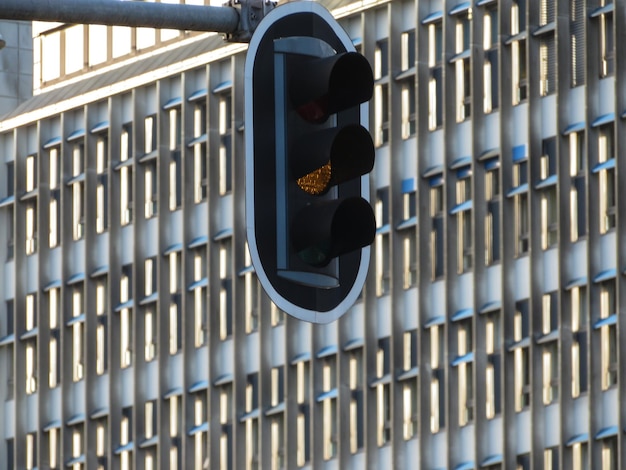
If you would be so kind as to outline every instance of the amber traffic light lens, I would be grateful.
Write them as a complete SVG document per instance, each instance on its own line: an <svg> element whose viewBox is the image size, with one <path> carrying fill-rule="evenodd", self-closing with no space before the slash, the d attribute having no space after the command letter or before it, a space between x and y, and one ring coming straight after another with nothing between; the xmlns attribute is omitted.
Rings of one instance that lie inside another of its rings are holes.
<svg viewBox="0 0 626 470"><path fill-rule="evenodd" d="M328 163L310 173L307 174L297 179L297 184L302 190L311 195L319 195L325 192L330 182L332 173L330 161Z"/></svg>

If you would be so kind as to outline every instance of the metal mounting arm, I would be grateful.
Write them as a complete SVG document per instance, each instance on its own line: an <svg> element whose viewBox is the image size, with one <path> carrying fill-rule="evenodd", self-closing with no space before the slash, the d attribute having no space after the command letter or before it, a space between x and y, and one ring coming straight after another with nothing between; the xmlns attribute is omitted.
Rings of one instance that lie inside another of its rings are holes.
<svg viewBox="0 0 626 470"><path fill-rule="evenodd" d="M276 4L267 0L231 0L232 5L220 7L134 1L108 0L61 0L53 2L49 0L0 0L0 18L16 20L57 22L79 24L95 24L200 31L209 31L225 33L227 40L233 42L249 42L255 27L263 17Z"/></svg>

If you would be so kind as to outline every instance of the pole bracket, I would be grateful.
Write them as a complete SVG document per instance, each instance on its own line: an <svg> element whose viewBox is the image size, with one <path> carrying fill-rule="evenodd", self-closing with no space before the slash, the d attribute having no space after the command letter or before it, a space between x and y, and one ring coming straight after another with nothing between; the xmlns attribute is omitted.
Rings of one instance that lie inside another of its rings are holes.
<svg viewBox="0 0 626 470"><path fill-rule="evenodd" d="M225 33L225 40L228 42L234 42L249 43L253 33L258 25L264 17L267 14L277 6L278 0L229 0L223 5L235 8L239 14L239 25L237 30L231 33Z"/></svg>

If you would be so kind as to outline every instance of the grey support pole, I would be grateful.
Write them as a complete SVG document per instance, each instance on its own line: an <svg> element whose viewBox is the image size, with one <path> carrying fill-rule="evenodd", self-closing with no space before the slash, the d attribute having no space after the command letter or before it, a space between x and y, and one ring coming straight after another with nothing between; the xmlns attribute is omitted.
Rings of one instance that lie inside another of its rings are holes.
<svg viewBox="0 0 626 470"><path fill-rule="evenodd" d="M239 30L240 19L238 10L232 7L218 7L115 0L0 0L0 18L7 19L33 21L45 21L84 24L96 24L201 31L211 31L232 34Z"/></svg>

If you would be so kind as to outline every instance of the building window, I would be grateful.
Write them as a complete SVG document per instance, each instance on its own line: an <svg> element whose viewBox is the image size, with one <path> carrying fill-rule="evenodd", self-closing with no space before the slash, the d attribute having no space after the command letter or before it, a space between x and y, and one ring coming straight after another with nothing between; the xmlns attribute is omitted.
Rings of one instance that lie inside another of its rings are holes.
<svg viewBox="0 0 626 470"><path fill-rule="evenodd" d="M530 470L531 466L531 463L530 454L526 453L527 454L521 454L517 455L516 460L516 470Z"/></svg>
<svg viewBox="0 0 626 470"><path fill-rule="evenodd" d="M108 177L107 173L108 151L108 140L106 136L100 135L97 140L96 145L96 170L97 176L96 199L96 233L102 233L108 229Z"/></svg>
<svg viewBox="0 0 626 470"><path fill-rule="evenodd" d="M455 69L456 97L456 118L457 122L461 122L470 117L471 113L471 81L470 40L471 8L466 11L457 15L455 32L456 36L455 41L455 55L454 59Z"/></svg>
<svg viewBox="0 0 626 470"><path fill-rule="evenodd" d="M432 372L430 392L430 427L431 433L438 433L444 425L445 421L445 380L444 357L444 325L440 324L435 324L430 327L430 332L429 336L430 342L430 364Z"/></svg>
<svg viewBox="0 0 626 470"><path fill-rule="evenodd" d="M514 0L511 6L511 40L512 86L513 105L516 105L525 100L527 96L528 77L527 72L527 51L525 34L526 28L526 0Z"/></svg>
<svg viewBox="0 0 626 470"><path fill-rule="evenodd" d="M376 392L377 426L377 442L379 447L385 445L390 442L391 436L391 418L390 373L390 337L378 339L378 346L376 354L376 374L377 378L375 382Z"/></svg>
<svg viewBox="0 0 626 470"><path fill-rule="evenodd" d="M206 302L208 281L206 269L205 247L201 249L197 249L194 253L193 261L194 265L194 282L193 286L194 312L194 344L196 348L206 344L208 334L208 327Z"/></svg>
<svg viewBox="0 0 626 470"><path fill-rule="evenodd" d="M208 189L207 159L206 124L207 109L204 101L199 101L195 103L194 114L194 134L195 136L193 148L194 173L194 202L198 203L206 200Z"/></svg>
<svg viewBox="0 0 626 470"><path fill-rule="evenodd" d="M374 56L374 79L378 80L388 76L389 70L389 42L387 38L377 40L375 47Z"/></svg>
<svg viewBox="0 0 626 470"><path fill-rule="evenodd" d="M500 310L488 313L484 321L485 329L485 351L487 355L487 365L485 373L486 388L485 392L486 396L486 403L485 410L487 419L492 419L501 413L501 391L500 384L501 376L500 323Z"/></svg>
<svg viewBox="0 0 626 470"><path fill-rule="evenodd" d="M132 221L132 168L129 164L133 156L132 129L132 123L127 123L122 126L120 137L120 161L123 165L120 170L120 181L121 221L122 225L126 225ZM106 165L106 159L103 162L103 170Z"/></svg>
<svg viewBox="0 0 626 470"><path fill-rule="evenodd" d="M182 118L180 108L176 107L169 110L169 148L170 152L169 173L169 209L172 211L179 209L181 205L182 183L182 164L181 160L182 124L181 122Z"/></svg>
<svg viewBox="0 0 626 470"><path fill-rule="evenodd" d="M70 427L69 429L71 433L71 455L72 457L71 462L75 462L72 466L72 470L80 470L84 467L81 462L84 458L84 423L80 423Z"/></svg>
<svg viewBox="0 0 626 470"><path fill-rule="evenodd" d="M569 27L570 39L571 77L571 88L585 84L585 52L586 48L585 41L585 27L586 19L585 4L584 0L570 0L570 7Z"/></svg>
<svg viewBox="0 0 626 470"><path fill-rule="evenodd" d="M474 412L473 373L473 346L472 319L457 321L457 358L452 362L457 368L458 399L459 413L459 426L465 426L473 422Z"/></svg>
<svg viewBox="0 0 626 470"><path fill-rule="evenodd" d="M599 42L600 76L601 78L613 75L615 67L615 47L613 38L614 32L613 9L608 10L602 9L602 13L598 15L599 27ZM612 0L603 0L600 8L612 4Z"/></svg>
<svg viewBox="0 0 626 470"><path fill-rule="evenodd" d="M379 147L385 144L389 141L389 131L390 127L389 118L389 85L386 83L379 83L375 86L374 93L375 125L375 145Z"/></svg>
<svg viewBox="0 0 626 470"><path fill-rule="evenodd" d="M406 139L415 134L416 130L416 101L415 76L412 74L402 80L401 85L402 119L402 138ZM416 31L414 29L403 32L401 36L401 70L406 71L416 67Z"/></svg>
<svg viewBox="0 0 626 470"><path fill-rule="evenodd" d="M542 296L542 336L537 340L543 347L542 356L542 377L543 403L547 405L552 403L558 399L559 378L558 359L558 292L550 292Z"/></svg>
<svg viewBox="0 0 626 470"><path fill-rule="evenodd" d="M122 470L129 470L133 468L132 463L132 450L127 450L127 445L133 443L133 430L132 407L126 407L122 409L122 414L120 422L120 449L125 449L120 452L120 465Z"/></svg>
<svg viewBox="0 0 626 470"><path fill-rule="evenodd" d="M285 443L284 432L285 434L284 423L284 413L277 413L272 416L270 422L270 442L271 446L270 451L270 466L271 470L280 470L285 468L285 451L284 447Z"/></svg>
<svg viewBox="0 0 626 470"><path fill-rule="evenodd" d="M492 265L500 261L500 248L501 244L500 229L500 208L501 204L500 189L500 170L497 158L485 161L484 186L486 206L485 219L485 263L487 266Z"/></svg>
<svg viewBox="0 0 626 470"><path fill-rule="evenodd" d="M283 324L286 315L284 311L283 311L277 306L272 302L270 305L270 323L272 327L275 327Z"/></svg>
<svg viewBox="0 0 626 470"><path fill-rule="evenodd" d="M71 323L72 335L72 361L73 381L76 382L83 379L85 373L84 369L85 365L85 350L84 337L85 333L84 322L85 317L83 299L83 283L81 282L73 286L72 291L72 319L67 323Z"/></svg>
<svg viewBox="0 0 626 470"><path fill-rule="evenodd" d="M601 452L601 470L618 470L618 444L616 436L612 436L607 438L602 439Z"/></svg>
<svg viewBox="0 0 626 470"><path fill-rule="evenodd" d="M102 47L108 44L108 30L107 26L101 25L88 25L88 65L93 66L107 61L108 57L108 47Z"/></svg>
<svg viewBox="0 0 626 470"><path fill-rule="evenodd" d="M266 412L266 416L270 413L270 456L271 468L276 470L284 468L283 427L284 415L283 410L279 405L284 404L284 366L279 366L271 368L270 379L270 401L272 413Z"/></svg>
<svg viewBox="0 0 626 470"><path fill-rule="evenodd" d="M389 87L388 83L389 63L389 40L386 38L377 41L375 46L374 57L374 78L376 81L374 92L375 123L374 140L376 147L381 146L389 141Z"/></svg>
<svg viewBox="0 0 626 470"><path fill-rule="evenodd" d="M220 241L219 250L220 298L219 296L220 318L219 316L220 339L224 340L232 335L233 318L232 293L232 241L231 237L226 237Z"/></svg>
<svg viewBox="0 0 626 470"><path fill-rule="evenodd" d="M550 28L540 28L539 60L540 78L539 86L541 97L555 92L556 84L556 46L554 30ZM556 3L552 0L541 0L539 7L539 26L555 25L555 17Z"/></svg>
<svg viewBox="0 0 626 470"><path fill-rule="evenodd" d="M202 468L208 456L207 452L208 446L208 428L207 405L207 398L206 391L202 390L194 394L193 402L194 406L193 410L194 414L193 420L195 433L193 434L194 446L193 444L195 468Z"/></svg>
<svg viewBox="0 0 626 470"><path fill-rule="evenodd" d="M158 177L156 161L155 160L151 160L145 164L144 171L144 198L145 202L144 211L144 217L147 219L154 217L158 214Z"/></svg>
<svg viewBox="0 0 626 470"><path fill-rule="evenodd" d="M74 144L72 151L72 177L69 183L71 185L72 197L72 232L74 241L82 239L84 235L85 223L84 203L85 195L84 186L85 176L84 172L85 158L85 152L84 143L81 141Z"/></svg>
<svg viewBox="0 0 626 470"><path fill-rule="evenodd" d="M60 467L61 446L60 429L56 427L52 427L47 433L48 456L50 469L59 469Z"/></svg>
<svg viewBox="0 0 626 470"><path fill-rule="evenodd" d="M49 366L48 384L51 389L59 386L60 376L61 353L60 344L60 329L59 325L60 299L60 288L53 288L48 291L49 319L50 338L48 354L49 358L48 362Z"/></svg>
<svg viewBox="0 0 626 470"><path fill-rule="evenodd" d="M322 437L323 447L323 456L324 460L329 460L337 457L338 445L338 431L337 390L337 370L336 366L337 358L334 354L324 358L322 366L322 393L316 401L321 402L323 429Z"/></svg>
<svg viewBox="0 0 626 470"><path fill-rule="evenodd" d="M180 435L182 424L182 398L178 395L174 395L169 398L169 437L171 438L171 442L169 452L169 468L173 470L181 468L181 451L180 446L181 442Z"/></svg>
<svg viewBox="0 0 626 470"><path fill-rule="evenodd" d="M219 134L220 138L219 155L219 195L229 194L232 189L233 155L233 119L232 110L233 104L232 93L229 91L219 95Z"/></svg>
<svg viewBox="0 0 626 470"><path fill-rule="evenodd" d="M1 360L3 365L6 372L7 379L5 384L2 385L5 391L5 401L9 401L14 399L15 379L15 372L14 364L15 356L14 343L10 343L2 348L5 350L4 356Z"/></svg>
<svg viewBox="0 0 626 470"><path fill-rule="evenodd" d="M245 243L245 262L244 287L245 319L245 330L247 334L257 331L259 322L261 291L261 287L255 272L252 269L252 263L247 242Z"/></svg>
<svg viewBox="0 0 626 470"><path fill-rule="evenodd" d="M15 213L14 208L11 204L6 211L6 218L5 216L6 223L5 227L6 239L6 260L9 261L13 259L14 257L15 246L14 245L15 241L14 236L14 232L15 224L14 215Z"/></svg>
<svg viewBox="0 0 626 470"><path fill-rule="evenodd" d="M97 458L98 464L98 470L104 470L107 466L107 459L106 455L107 447L107 435L108 429L107 418L105 417L99 419L95 421L96 436L95 445L95 453Z"/></svg>
<svg viewBox="0 0 626 470"><path fill-rule="evenodd" d="M528 337L529 339L529 326L528 299L517 301L515 306L516 310L514 316L514 338L513 352L514 358L514 381L515 403L515 411L519 412L529 406L530 402L530 375L529 352Z"/></svg>
<svg viewBox="0 0 626 470"><path fill-rule="evenodd" d="M259 418L253 413L258 413L259 408L258 389L258 385L259 373L254 373L247 376L245 408L245 414L243 418L245 426L245 441L246 445L245 462L245 466L246 470L251 470L259 468Z"/></svg>
<svg viewBox="0 0 626 470"><path fill-rule="evenodd" d="M376 239L376 260L377 296L382 296L388 294L390 290L391 279L390 252L389 215L389 187L385 187L377 190L375 207L376 211L376 220L378 229Z"/></svg>
<svg viewBox="0 0 626 470"><path fill-rule="evenodd" d="M97 317L96 336L96 374L101 375L106 372L108 364L107 336L108 290L108 281L106 276L100 276L96 282L96 313Z"/></svg>
<svg viewBox="0 0 626 470"><path fill-rule="evenodd" d="M598 175L599 206L600 226L600 233L604 234L615 228L616 220L616 198L615 175L615 143L613 122L599 127L598 146L598 164L592 171Z"/></svg>
<svg viewBox="0 0 626 470"><path fill-rule="evenodd" d="M403 371L397 380L401 379L402 389L403 425L403 439L408 440L416 436L418 431L418 406L417 367L417 330L404 331L403 338L403 362L402 367Z"/></svg>
<svg viewBox="0 0 626 470"><path fill-rule="evenodd" d="M133 333L132 321L132 265L125 265L122 269L122 275L120 281L120 306L118 307L120 314L120 367L123 368L129 367L132 363L132 331Z"/></svg>
<svg viewBox="0 0 626 470"><path fill-rule="evenodd" d="M572 445L572 460L573 470L588 470L588 446L587 442L577 442Z"/></svg>
<svg viewBox="0 0 626 470"><path fill-rule="evenodd" d="M431 178L430 183L430 213L432 224L430 245L431 263L431 274L433 280L441 278L444 273L444 219L443 215L444 201L443 178Z"/></svg>
<svg viewBox="0 0 626 470"><path fill-rule="evenodd" d="M298 405L298 410L296 420L296 462L299 467L303 466L310 461L310 400L309 394L310 372L310 365L308 361L299 361L296 365L296 401Z"/></svg>
<svg viewBox="0 0 626 470"><path fill-rule="evenodd" d="M233 457L232 422L232 383L228 383L220 386L219 397L219 420L221 428L219 443L219 470L228 470L232 469Z"/></svg>
<svg viewBox="0 0 626 470"><path fill-rule="evenodd" d="M0 320L0 338L4 338L14 334L14 303L13 299L5 301L5 311Z"/></svg>
<svg viewBox="0 0 626 470"><path fill-rule="evenodd" d="M37 189L38 185L38 179L37 156L35 155L30 155L26 157L26 175L25 188L27 194Z"/></svg>
<svg viewBox="0 0 626 470"><path fill-rule="evenodd" d="M443 57L444 53L443 46L443 29L441 20L432 22L428 26L428 58L429 72L428 95L428 126L429 130L434 130L441 127L443 122Z"/></svg>
<svg viewBox="0 0 626 470"><path fill-rule="evenodd" d="M587 164L586 153L585 134L583 130L579 132L573 132L569 134L569 147L570 169L571 184L570 193L570 241L575 242L587 234L586 221L586 168Z"/></svg>
<svg viewBox="0 0 626 470"><path fill-rule="evenodd" d="M417 236L415 226L417 222L416 205L416 181L413 177L402 181L403 220L396 228L401 229L400 234L402 238L403 266L403 288L408 289L417 285Z"/></svg>
<svg viewBox="0 0 626 470"><path fill-rule="evenodd" d="M546 405L553 403L558 399L558 349L556 341L551 341L543 344L542 357L542 375L543 403Z"/></svg>
<svg viewBox="0 0 626 470"><path fill-rule="evenodd" d="M35 470L37 467L37 433L28 433L25 437L25 456L26 470Z"/></svg>
<svg viewBox="0 0 626 470"><path fill-rule="evenodd" d="M416 134L416 103L415 78L411 77L402 81L401 88L402 120L402 138L407 139Z"/></svg>
<svg viewBox="0 0 626 470"><path fill-rule="evenodd" d="M175 251L169 254L169 274L170 284L169 288L171 296L169 307L169 351L170 355L176 354L181 350L182 344L182 317L181 294L181 257L179 252Z"/></svg>
<svg viewBox="0 0 626 470"><path fill-rule="evenodd" d="M349 405L349 432L350 451L353 455L363 448L364 444L364 407L363 376L363 349L359 347L349 351L348 357L350 398Z"/></svg>
<svg viewBox="0 0 626 470"><path fill-rule="evenodd" d="M499 107L498 92L499 81L498 79L499 67L498 56L499 32L498 11L497 6L488 6L485 10L483 17L483 46L485 56L483 66L483 110L486 114L491 112Z"/></svg>
<svg viewBox="0 0 626 470"><path fill-rule="evenodd" d="M602 390L606 390L616 385L618 378L618 349L616 323L616 282L614 278L601 283L600 288L600 318L593 327L600 332L601 362L601 384Z"/></svg>
<svg viewBox="0 0 626 470"><path fill-rule="evenodd" d="M451 214L456 215L457 221L457 272L460 274L470 271L473 267L473 248L472 225L472 199L471 176L471 168L468 166L458 170L457 175L458 179L456 183L456 206L451 210Z"/></svg>
<svg viewBox="0 0 626 470"><path fill-rule="evenodd" d="M26 255L31 255L37 252L37 207L36 202L31 199L27 201L26 205L25 220L25 232L26 237L25 244L25 251Z"/></svg>
<svg viewBox="0 0 626 470"><path fill-rule="evenodd" d="M10 161L5 164L6 173L5 174L5 184L6 182L4 197L9 197L15 194L15 187L14 183L15 173L15 165L14 161ZM58 148L54 147L50 149L51 156L54 150L56 157L55 161L58 174ZM50 168L51 178L51 182L50 186L52 190L55 187L52 182L53 166L52 159L51 157Z"/></svg>
<svg viewBox="0 0 626 470"><path fill-rule="evenodd" d="M574 286L570 292L571 318L571 327L573 335L571 350L572 376L571 393L573 398L577 398L582 393L586 393L588 387L587 380L587 361L588 321L587 290L586 286Z"/></svg>
<svg viewBox="0 0 626 470"><path fill-rule="evenodd" d="M529 249L529 233L530 229L529 216L528 176L528 161L525 159L514 163L513 168L513 184L514 188L512 191L514 194L514 222L516 242L515 247L515 253L518 257L527 254Z"/></svg>
<svg viewBox="0 0 626 470"><path fill-rule="evenodd" d="M544 451L544 470L557 470L561 468L559 464L559 447L554 447L552 448L546 448Z"/></svg>
<svg viewBox="0 0 626 470"><path fill-rule="evenodd" d="M36 293L31 293L26 296L25 328L26 332L32 331L36 328L37 324L37 297Z"/></svg>
<svg viewBox="0 0 626 470"><path fill-rule="evenodd" d="M56 247L60 242L60 173L61 175L60 166L59 147L53 147L49 149L49 169L50 177L49 182L50 188L49 223L49 231L48 244L50 248Z"/></svg>
<svg viewBox="0 0 626 470"><path fill-rule="evenodd" d="M144 315L144 361L149 362L156 358L157 336L157 328L156 315L152 308L147 308Z"/></svg>
<svg viewBox="0 0 626 470"><path fill-rule="evenodd" d="M540 201L541 213L541 237L542 249L546 250L556 245L558 241L558 214L557 193L556 180L557 182L556 167L556 138L553 137L548 139L543 139L543 146L542 155L540 161L540 176L541 180L536 187L541 190L541 197Z"/></svg>
<svg viewBox="0 0 626 470"><path fill-rule="evenodd" d="M158 149L157 148L157 115L151 115L144 118L144 153L147 155Z"/></svg>
<svg viewBox="0 0 626 470"><path fill-rule="evenodd" d="M26 342L26 356L25 360L26 378L26 393L31 394L36 393L38 388L38 373L37 350L36 334L34 338L31 336ZM30 294L26 296L26 312L25 325L26 333L31 332L35 334L37 330L36 323L37 319L36 302L36 294Z"/></svg>
<svg viewBox="0 0 626 470"><path fill-rule="evenodd" d="M157 422L157 409L156 400L145 402L144 409L144 428L145 438L149 439L157 435Z"/></svg>
<svg viewBox="0 0 626 470"><path fill-rule="evenodd" d="M26 341L25 350L25 370L26 382L25 386L26 394L28 395L36 393L38 388L37 378L38 374L37 353L37 343L35 339L30 339Z"/></svg>

